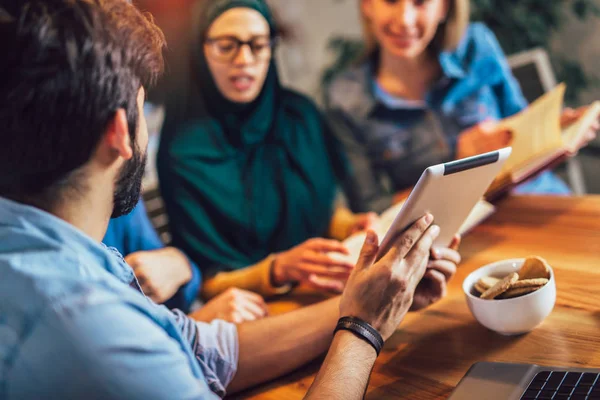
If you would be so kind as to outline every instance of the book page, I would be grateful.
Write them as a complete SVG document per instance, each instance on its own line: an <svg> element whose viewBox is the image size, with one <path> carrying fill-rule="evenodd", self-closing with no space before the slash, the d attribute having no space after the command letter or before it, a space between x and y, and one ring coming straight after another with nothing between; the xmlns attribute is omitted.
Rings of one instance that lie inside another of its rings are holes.
<svg viewBox="0 0 600 400"><path fill-rule="evenodd" d="M600 101L596 101L590 105L582 117L578 120L564 129L562 134L563 140L566 146L571 152L575 152L577 149L577 145L590 127L600 116Z"/></svg>
<svg viewBox="0 0 600 400"><path fill-rule="evenodd" d="M551 91L540 97L526 109L514 116L505 119L499 122L499 127L510 129L514 135L511 144L513 150L511 155L504 165L502 172L513 171L531 159L555 149L563 147L563 141L561 133L560 119L565 89L565 84L560 84Z"/></svg>
<svg viewBox="0 0 600 400"><path fill-rule="evenodd" d="M495 211L495 207L491 204L481 199L475 206L461 227L458 233L463 235L476 226L489 216ZM379 220L371 229L377 233L380 243L388 231L397 215L405 202L401 202L392 206L382 213ZM366 232L362 232L351 236L343 242L350 252L349 256L344 256L337 253L329 253L330 256L339 259L343 259L355 264L358 260L362 246L366 237Z"/></svg>

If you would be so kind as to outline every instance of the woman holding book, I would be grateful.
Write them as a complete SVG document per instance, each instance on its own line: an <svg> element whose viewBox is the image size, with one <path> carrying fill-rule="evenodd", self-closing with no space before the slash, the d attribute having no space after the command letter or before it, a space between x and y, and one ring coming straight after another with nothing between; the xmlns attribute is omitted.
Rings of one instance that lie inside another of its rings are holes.
<svg viewBox="0 0 600 400"><path fill-rule="evenodd" d="M398 199L397 193L414 185L422 171L428 166L501 148L509 144L512 133L498 128L494 121L513 115L528 106L494 35L487 27L479 23L469 24L469 0L361 0L360 4L366 43L366 55L363 62L344 72L334 79L326 94L328 116L332 127L346 149L353 168L352 184L348 186L347 195L354 211L382 211ZM557 177L547 172L518 188L518 192L566 194L570 189ZM571 120L580 116L571 110L564 117Z"/></svg>
<svg viewBox="0 0 600 400"><path fill-rule="evenodd" d="M347 174L346 159L341 155L322 115L310 100L280 86L273 54L276 28L268 8L263 0L203 0L192 50L191 81L182 82L179 95L171 97L158 156L158 167L162 194L166 204L173 235L173 244L184 250L203 270L203 296L210 298L232 286L250 290L266 296L285 293L296 283L301 282L320 289L340 291L353 265L329 253L346 253L347 249L339 242L354 231L366 228L374 216L370 214L353 214L348 209L335 207L336 186ZM442 293L447 279L453 274L459 256L455 250L442 249L434 266L435 282L426 289L436 288Z"/></svg>

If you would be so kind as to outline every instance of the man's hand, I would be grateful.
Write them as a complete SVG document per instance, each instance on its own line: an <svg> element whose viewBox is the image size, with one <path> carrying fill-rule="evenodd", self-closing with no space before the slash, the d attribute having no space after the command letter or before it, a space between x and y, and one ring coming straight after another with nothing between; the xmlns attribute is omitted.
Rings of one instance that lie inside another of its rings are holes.
<svg viewBox="0 0 600 400"><path fill-rule="evenodd" d="M273 264L273 275L274 284L281 285L293 282L301 282L318 289L342 292L344 284L354 267L352 263L336 259L326 253L332 252L347 255L348 251L344 245L337 241L319 238L310 239L287 251L278 254Z"/></svg>
<svg viewBox="0 0 600 400"><path fill-rule="evenodd" d="M143 290L144 294L151 298L156 303L163 303L172 297L180 287L190 281L192 275L190 263L186 256L178 249L171 247L152 251L142 251L133 253L125 257L125 261L131 266Z"/></svg>
<svg viewBox="0 0 600 400"><path fill-rule="evenodd" d="M422 309L442 299L447 294L447 283L456 273L457 267L461 260L458 250L461 241L460 234L454 237L452 242L448 248L432 249L430 260L427 266L427 270L423 278L416 288L412 306L410 310L415 311Z"/></svg>
<svg viewBox="0 0 600 400"><path fill-rule="evenodd" d="M346 285L340 304L340 316L353 316L359 318L368 323L380 332L384 340L390 337L411 307L415 290L425 273L432 244L439 234L439 227L431 225L433 217L429 213L416 222L396 240L391 248L379 261L375 262L379 247L377 235L373 231L369 231L361 252L360 258Z"/></svg>
<svg viewBox="0 0 600 400"><path fill-rule="evenodd" d="M510 130L499 128L497 123L493 121L485 121L464 131L458 136L457 145L457 151L456 158L460 159L496 150L510 145L512 138L512 134Z"/></svg>
<svg viewBox="0 0 600 400"><path fill-rule="evenodd" d="M190 315L190 317L196 320L206 322L210 322L215 319L220 319L237 324L247 321L251 321L263 318L268 315L268 310L264 299L258 294L248 291L236 288L231 288L224 292L209 301L201 308Z"/></svg>

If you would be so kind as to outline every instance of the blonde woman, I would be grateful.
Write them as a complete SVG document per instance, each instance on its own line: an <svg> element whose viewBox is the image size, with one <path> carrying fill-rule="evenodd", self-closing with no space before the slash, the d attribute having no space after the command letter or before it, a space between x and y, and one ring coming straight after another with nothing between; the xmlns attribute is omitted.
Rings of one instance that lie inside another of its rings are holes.
<svg viewBox="0 0 600 400"><path fill-rule="evenodd" d="M360 0L367 52L363 61L334 78L326 93L327 110L332 127L346 148L353 167L353 174L346 190L353 211L371 210L380 212L392 204L397 193L415 184L421 172L429 165L497 149L510 143L510 133L496 128L494 121L517 113L526 107L527 103L516 80L512 75L504 55L493 33L481 23L469 23L469 0ZM569 188L558 178L548 172L517 189L521 192L569 194Z"/></svg>

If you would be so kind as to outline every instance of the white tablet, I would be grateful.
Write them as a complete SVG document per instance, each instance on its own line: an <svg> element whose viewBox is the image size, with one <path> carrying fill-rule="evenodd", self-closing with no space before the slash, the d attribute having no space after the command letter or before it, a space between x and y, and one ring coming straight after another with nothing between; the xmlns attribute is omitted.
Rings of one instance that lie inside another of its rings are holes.
<svg viewBox="0 0 600 400"><path fill-rule="evenodd" d="M434 217L434 223L440 227L440 233L434 244L441 247L447 247L476 204L499 173L504 163L511 153L512 149L508 147L499 150L463 159L428 167L423 173L389 229L381 243L379 255L385 254L394 240L417 220L425 214L430 212Z"/></svg>

